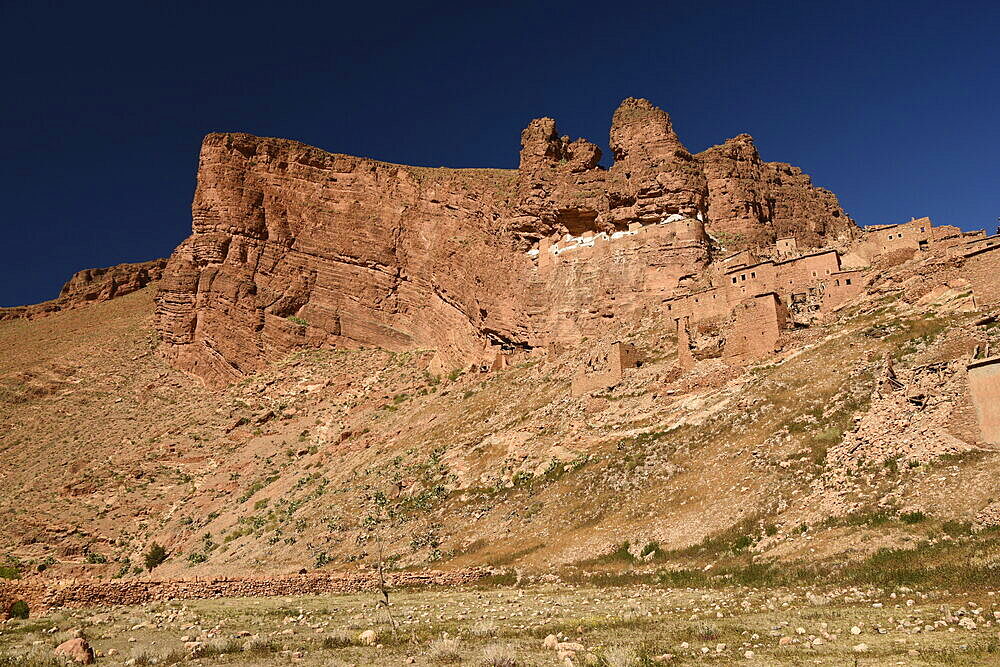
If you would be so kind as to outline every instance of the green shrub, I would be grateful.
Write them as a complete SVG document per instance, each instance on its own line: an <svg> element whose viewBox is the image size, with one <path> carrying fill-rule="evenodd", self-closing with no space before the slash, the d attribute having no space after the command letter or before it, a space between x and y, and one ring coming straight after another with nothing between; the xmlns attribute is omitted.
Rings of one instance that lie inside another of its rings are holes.
<svg viewBox="0 0 1000 667"><path fill-rule="evenodd" d="M300 326L307 326L310 324L306 320L296 316L292 315L287 317L289 321Z"/></svg>
<svg viewBox="0 0 1000 667"><path fill-rule="evenodd" d="M652 558L657 558L662 554L662 550L659 545L659 543L655 541L651 541L644 546L640 553L640 558L645 558L651 555Z"/></svg>
<svg viewBox="0 0 1000 667"><path fill-rule="evenodd" d="M903 523L912 525L924 521L927 517L922 511L914 511L901 514L900 519Z"/></svg>
<svg viewBox="0 0 1000 667"><path fill-rule="evenodd" d="M164 547L155 542L153 542L150 547L144 558L145 564L147 571L151 571L156 567L164 562L167 557L167 553Z"/></svg>
<svg viewBox="0 0 1000 667"><path fill-rule="evenodd" d="M17 567L11 566L0 566L0 579L20 579L21 575Z"/></svg>
<svg viewBox="0 0 1000 667"><path fill-rule="evenodd" d="M86 555L86 562L92 564L103 564L108 562L107 558L102 554L94 552L88 552Z"/></svg>
<svg viewBox="0 0 1000 667"><path fill-rule="evenodd" d="M973 527L971 523L954 521L945 521L941 527L943 532L950 536L955 537L971 534L973 531Z"/></svg>
<svg viewBox="0 0 1000 667"><path fill-rule="evenodd" d="M26 602L22 600L18 600L13 603L8 610L8 614L10 618L23 619L28 619L30 611Z"/></svg>

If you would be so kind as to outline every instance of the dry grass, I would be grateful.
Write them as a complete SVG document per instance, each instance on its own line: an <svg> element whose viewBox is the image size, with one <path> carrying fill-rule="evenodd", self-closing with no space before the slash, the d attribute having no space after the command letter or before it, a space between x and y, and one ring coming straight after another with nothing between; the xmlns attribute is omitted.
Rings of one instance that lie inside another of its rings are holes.
<svg viewBox="0 0 1000 667"><path fill-rule="evenodd" d="M586 647L577 664L646 667L660 654L674 654L678 663L707 661L702 649L708 649L713 664L740 664L751 650L756 665L853 664L855 657L865 664L993 664L1000 655L994 612L1000 612L1000 600L986 591L957 595L936 590L880 589L871 587L679 589L645 586L602 588L549 585L518 589L413 591L397 592L392 603L401 627L394 640L369 595L187 601L128 608L59 611L45 618L0 624L0 667L26 666L51 667L51 651L66 634L48 630L85 626L92 646L102 654L114 649L119 658L100 660L109 664L134 656L139 664L174 664L185 658L182 635L204 643L197 655L202 664L275 665L294 663L309 667L345 664L395 665L415 655L418 665L464 664L497 667L555 664L556 651L542 646L549 633ZM379 631L381 647L360 645L352 639L365 628ZM478 631L488 623L502 639ZM861 642L870 648L861 655L852 648ZM849 631L855 624L863 630L857 637ZM792 644L780 644L781 637L791 638Z"/></svg>

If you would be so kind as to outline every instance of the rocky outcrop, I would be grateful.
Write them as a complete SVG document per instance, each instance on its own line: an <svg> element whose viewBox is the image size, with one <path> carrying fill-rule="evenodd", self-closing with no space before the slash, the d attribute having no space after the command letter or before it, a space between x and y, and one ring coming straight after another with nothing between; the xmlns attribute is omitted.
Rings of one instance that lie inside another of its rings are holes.
<svg viewBox="0 0 1000 667"><path fill-rule="evenodd" d="M615 158L608 190L608 195L612 221L622 225L634 221L657 222L674 213L702 219L708 208L708 190L705 176L700 163L682 144L674 131L668 114L643 99L627 98L614 113L610 135L610 145Z"/></svg>
<svg viewBox="0 0 1000 667"><path fill-rule="evenodd" d="M0 308L0 321L21 318L31 319L51 313L74 308L97 302L105 301L131 293L146 286L160 278L167 262L166 258L139 263L126 263L106 268L85 269L74 274L61 289L59 297L39 304L6 308Z"/></svg>
<svg viewBox="0 0 1000 667"><path fill-rule="evenodd" d="M783 163L762 161L752 137L746 133L697 154L707 178L709 193L708 230L732 249L772 244L777 238L794 237L802 247L818 247L828 240L853 238L857 230L856 224L841 208L835 194L813 186L810 177L796 167Z"/></svg>
<svg viewBox="0 0 1000 667"><path fill-rule="evenodd" d="M711 256L704 225L715 231L747 228L761 241L790 232L808 245L838 228L816 212L830 202L797 169L779 170L749 151L757 166L744 167L742 159L690 154L682 145L667 114L645 100L629 98L615 112L609 141L615 160L609 170L600 166L601 150L589 141L560 136L553 118L534 119L523 132L518 170L415 168L329 153L292 141L239 134L211 134L203 142L193 207L193 233L171 256L156 302L163 353L177 366L218 384L230 381L297 347L369 345L393 350L436 349L438 370L489 360L495 346L528 349L584 335L605 323L656 303L702 274ZM567 234L582 241L562 252L554 244ZM758 201L760 214L742 215L741 206ZM791 220L809 214L800 233ZM730 181L740 194L729 194Z"/></svg>

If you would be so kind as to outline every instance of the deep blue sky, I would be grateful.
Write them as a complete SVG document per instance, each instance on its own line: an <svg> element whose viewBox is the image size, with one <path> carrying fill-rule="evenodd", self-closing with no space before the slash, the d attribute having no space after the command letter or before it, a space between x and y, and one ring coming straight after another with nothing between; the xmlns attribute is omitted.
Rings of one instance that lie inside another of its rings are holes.
<svg viewBox="0 0 1000 667"><path fill-rule="evenodd" d="M586 137L606 147L611 113L624 96L646 97L669 112L684 143L695 152L743 131L753 134L764 159L796 163L837 195L860 224L886 223L923 215L968 229L995 226L1000 210L1000 2L646 2L500 3L481 9L416 2L322 3L46 3L0 1L2 100L0 306L36 302L52 297L75 270L166 256L188 233L199 142L208 131L239 131L298 139L328 150L417 165L514 167L521 130L532 117L553 116L563 134Z"/></svg>

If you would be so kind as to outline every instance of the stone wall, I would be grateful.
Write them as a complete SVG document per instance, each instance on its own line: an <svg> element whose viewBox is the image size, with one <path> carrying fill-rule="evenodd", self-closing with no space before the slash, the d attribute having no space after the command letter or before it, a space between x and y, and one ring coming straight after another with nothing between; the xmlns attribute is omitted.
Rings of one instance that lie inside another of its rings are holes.
<svg viewBox="0 0 1000 667"><path fill-rule="evenodd" d="M681 370L688 370L694 366L694 358L691 349L691 343L689 327L689 317L685 315L675 318L677 337L678 363Z"/></svg>
<svg viewBox="0 0 1000 667"><path fill-rule="evenodd" d="M0 609L5 613L15 600L26 600L33 615L50 608L61 607L75 608L117 605L135 605L162 600L243 597L262 597L352 593L378 590L378 576L371 572L353 573L317 573L257 579L250 578L232 579L151 581L143 580L113 582L87 581L52 582L39 579L0 582ZM472 583L493 573L487 567L452 571L404 572L388 572L385 576L390 588L430 585L453 586Z"/></svg>
<svg viewBox="0 0 1000 667"><path fill-rule="evenodd" d="M989 306L995 306L1000 303L1000 245L993 245L984 247L974 250L965 257L958 272L972 284L976 304L980 307Z"/></svg>
<svg viewBox="0 0 1000 667"><path fill-rule="evenodd" d="M862 292L864 288L864 272L860 270L846 270L833 273L825 284L821 309L824 313L834 309L853 298Z"/></svg>

